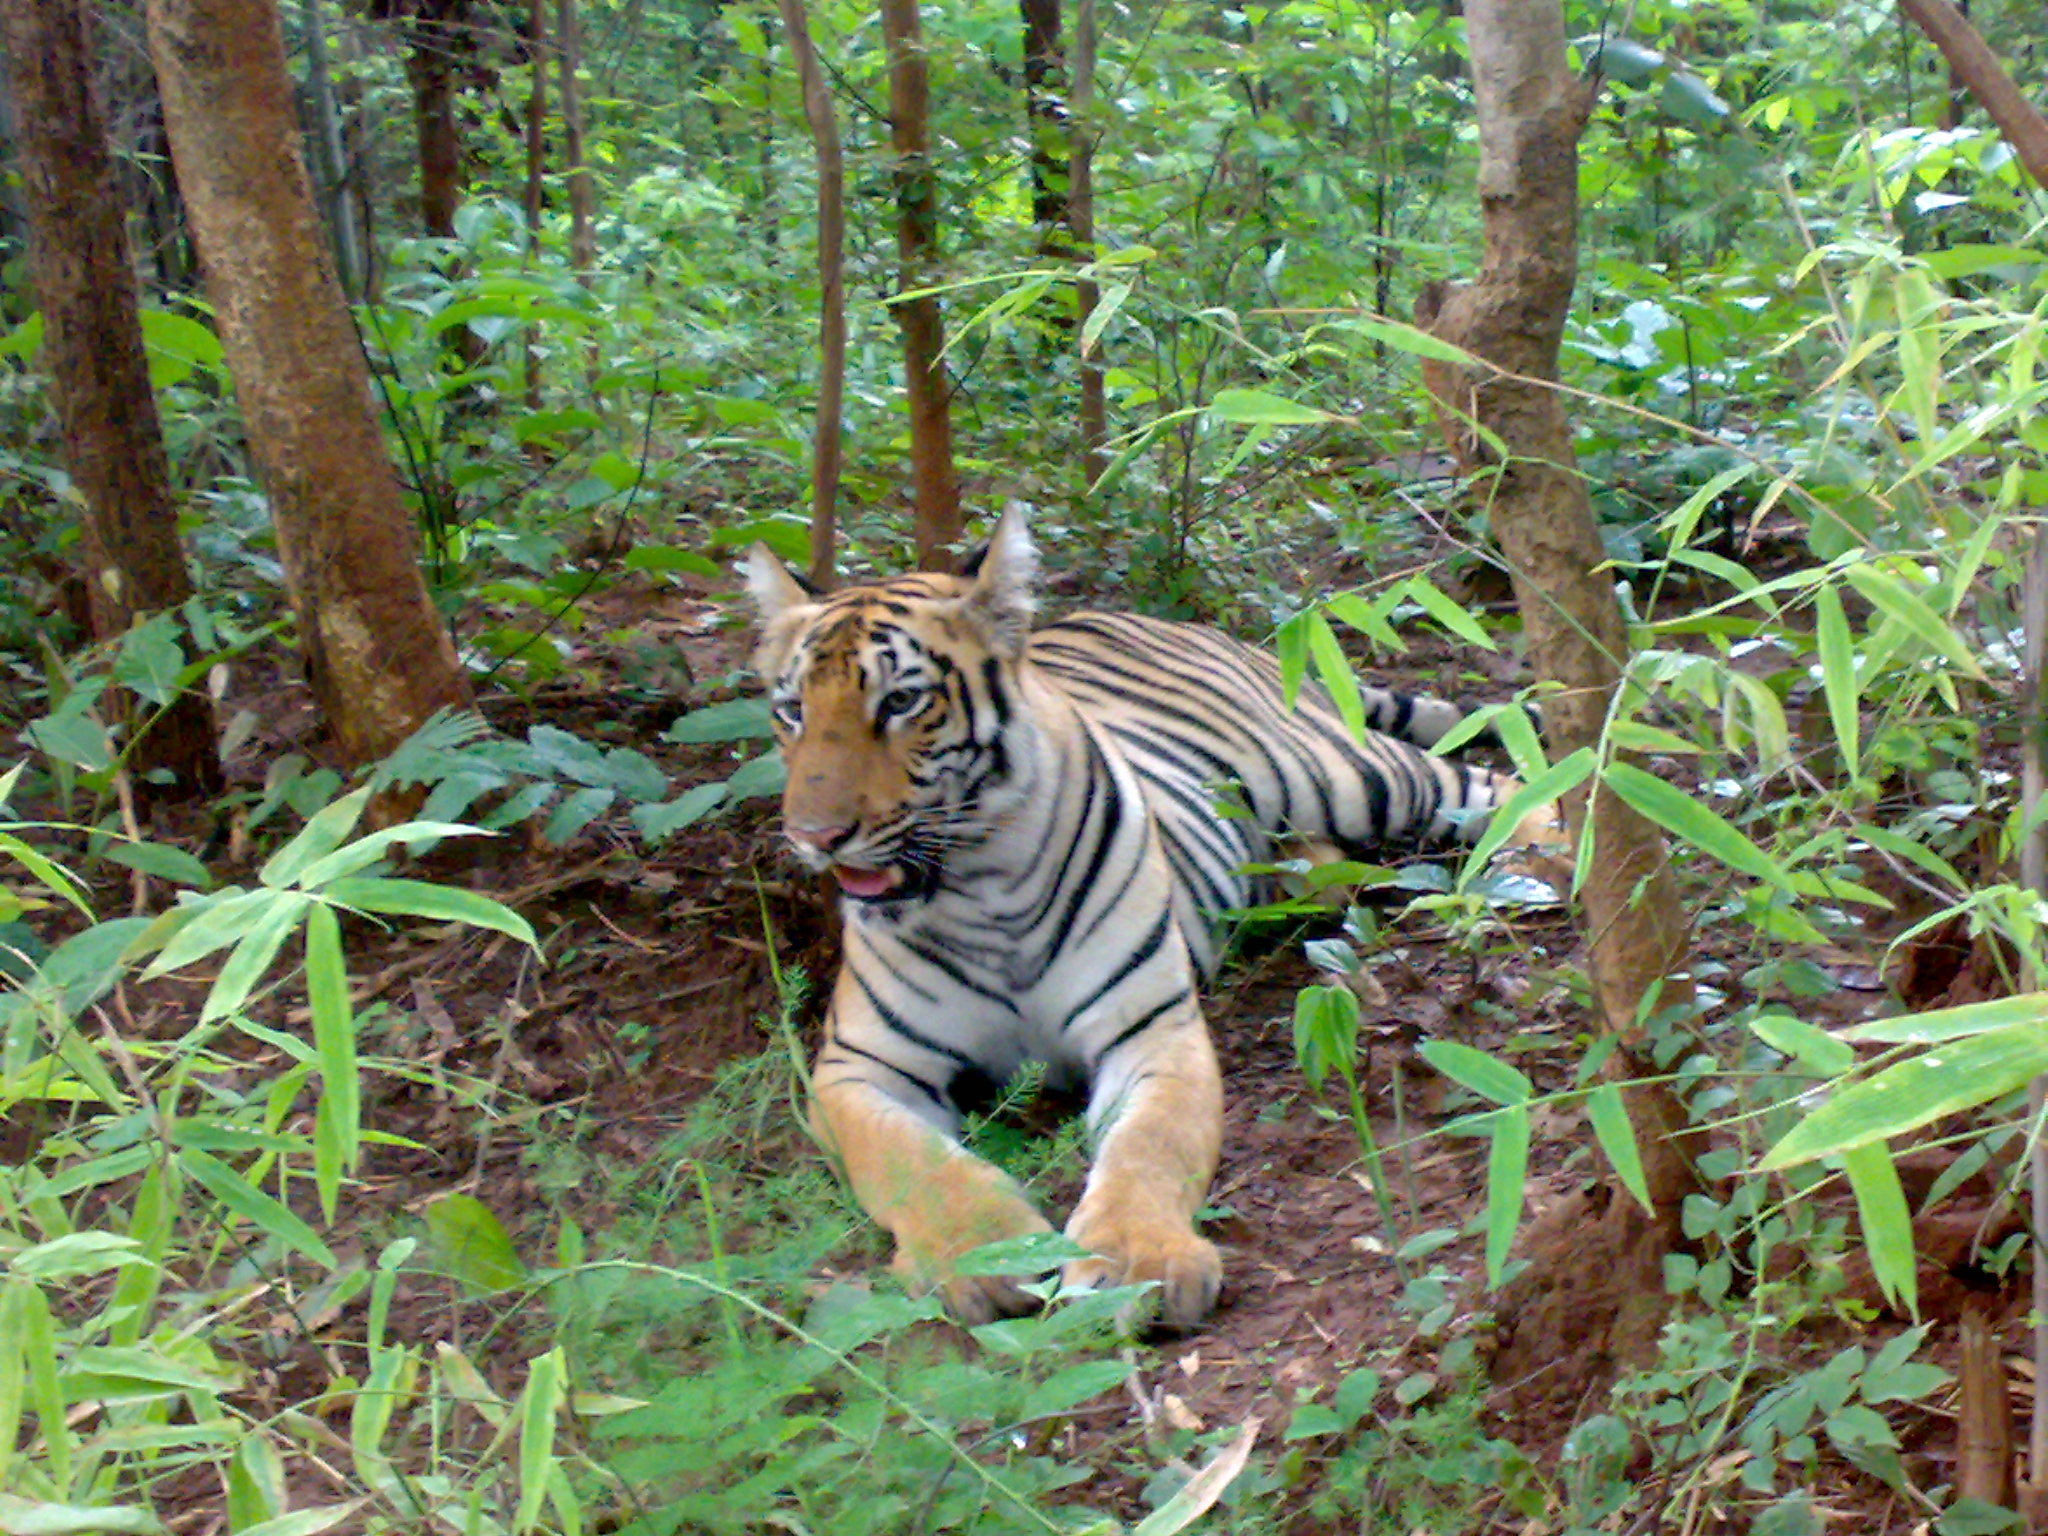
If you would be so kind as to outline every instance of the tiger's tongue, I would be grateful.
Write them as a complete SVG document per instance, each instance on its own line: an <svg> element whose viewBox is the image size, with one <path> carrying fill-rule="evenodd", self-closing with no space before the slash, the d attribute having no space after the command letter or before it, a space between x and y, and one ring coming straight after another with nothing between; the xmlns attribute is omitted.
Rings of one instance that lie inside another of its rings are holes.
<svg viewBox="0 0 2048 1536"><path fill-rule="evenodd" d="M885 894L896 887L902 880L901 872L894 868L872 869L838 865L833 868L838 884L843 891L858 898L874 898Z"/></svg>

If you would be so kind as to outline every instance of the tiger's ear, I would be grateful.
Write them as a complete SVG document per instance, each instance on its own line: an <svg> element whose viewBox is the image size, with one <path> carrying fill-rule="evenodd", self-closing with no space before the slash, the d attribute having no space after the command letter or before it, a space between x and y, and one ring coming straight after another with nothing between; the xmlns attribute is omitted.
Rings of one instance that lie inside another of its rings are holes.
<svg viewBox="0 0 2048 1536"><path fill-rule="evenodd" d="M964 609L999 653L1013 659L1022 654L1035 608L1035 586L1038 567L1037 553L1020 506L1014 502L1005 509L986 545L965 560L962 574L971 580Z"/></svg>
<svg viewBox="0 0 2048 1536"><path fill-rule="evenodd" d="M756 542L749 551L747 562L747 582L764 630L784 614L813 600L820 594L811 583L794 573L762 542Z"/></svg>

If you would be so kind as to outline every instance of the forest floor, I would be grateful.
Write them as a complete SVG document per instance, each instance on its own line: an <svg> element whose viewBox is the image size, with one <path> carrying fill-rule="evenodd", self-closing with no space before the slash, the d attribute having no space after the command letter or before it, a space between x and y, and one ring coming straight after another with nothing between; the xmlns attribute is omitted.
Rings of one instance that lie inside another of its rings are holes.
<svg viewBox="0 0 2048 1536"><path fill-rule="evenodd" d="M1366 1008L1362 1084L1390 1176L1398 1235L1390 1241L1338 1090L1312 1091L1297 1065L1291 1023L1297 990L1316 979L1295 941L1266 947L1231 967L1207 995L1229 1106L1208 1231L1226 1254L1226 1283L1215 1318L1194 1333L1151 1341L1131 1386L1071 1415L1060 1453L1097 1470L1075 1497L1134 1519L1146 1510L1131 1448L1259 1421L1259 1454L1286 1467L1274 1528L1300 1533L1387 1528L1317 1510L1324 1470L1315 1439L1287 1447L1280 1438L1302 1401L1329 1402L1345 1377L1369 1365L1404 1405L1476 1390L1474 1429L1513 1444L1541 1474L1480 1490L1452 1482L1421 1500L1373 1485L1388 1511L1407 1507L1409 1528L1469 1532L1552 1530L1535 1510L1572 1424L1607 1407L1605 1379L1572 1339L1520 1351L1557 1361L1552 1380L1483 1384L1496 1339L1482 1261L1488 1142L1444 1129L1477 1104L1413 1054L1422 1039L1453 1039L1511 1060L1545 1092L1573 1087L1588 1022L1567 977L1584 959L1569 919L1554 909L1507 916L1475 941L1389 909L1385 948L1367 960L1383 999ZM378 1151L356 1198L364 1249L453 1191L481 1198L529 1254L546 1252L565 1211L593 1235L620 1214L608 1193L636 1170L657 1173L696 1106L744 1060L779 1056L777 973L800 967L815 984L798 1021L811 1039L820 992L835 968L834 923L821 893L781 855L770 801L756 801L649 851L597 827L562 849L508 836L473 857L459 878L518 909L544 938L545 965L504 937L462 929L351 937L350 961L360 1007L378 1005L385 1048L424 1069L470 1074L524 1107L482 1119L428 1086L388 1086L365 1118L417 1145ZM632 581L608 594L598 632L636 634L632 656L595 645L574 659L577 678L487 706L494 724L517 731L542 722L648 752L682 784L731 770L721 748L663 746L660 736L682 706L707 703L745 658L745 634L710 596ZM1607 1173L1577 1108L1538 1109L1527 1192L1529 1214L1583 1200ZM1835 1458L1813 1489L1836 1528L1908 1532L1928 1517L1912 1500ZM1805 1321L1786 1349L1825 1354L1857 1342L1873 1349L1899 1328L1863 1272L1849 1274L1850 1305ZM452 1286L403 1302L392 1326L419 1341L492 1339L505 1315ZM1806 1012L1823 1024L1870 1016L1887 1004L1877 935L1869 951L1817 957L1840 985ZM817 1157L786 1091L738 1137L740 1161L764 1168ZM1918 1486L1953 1480L1953 1403L1895 1420ZM1938 1255L1922 1268L1922 1320L1932 1326L1932 1358L1951 1367L1962 1290ZM693 683L686 701L608 685L652 647L672 647ZM1696 1530L1738 1529L1740 1455L1698 1487ZM314 1330L270 1374L279 1404L317 1386L323 1366ZM815 1284L880 1274L884 1251L872 1228L817 1269ZM1407 1278L1425 1270L1448 1286L1449 1318L1422 1329ZM1381 681L1433 691L1455 660L1426 649ZM1410 1466L1458 1474L1458 1447L1415 1444ZM1994 1311L2015 1348L2023 1337L2024 1300L2008 1285ZM1943 1216L1949 1230L1974 1231L1989 1195ZM1396 1262L1395 1244L1440 1231L1442 1246ZM264 716L290 720L293 683L276 683ZM173 1008L202 978L160 984L153 1005ZM1758 956L1729 953L1729 992ZM722 1241L742 1253L750 1236L743 1215ZM184 1530L208 1529L197 1489Z"/></svg>

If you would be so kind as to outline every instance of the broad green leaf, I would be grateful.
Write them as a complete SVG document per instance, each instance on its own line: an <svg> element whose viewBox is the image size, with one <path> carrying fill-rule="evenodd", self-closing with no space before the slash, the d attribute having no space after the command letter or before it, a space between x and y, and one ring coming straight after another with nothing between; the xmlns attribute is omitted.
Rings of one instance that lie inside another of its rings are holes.
<svg viewBox="0 0 2048 1536"><path fill-rule="evenodd" d="M1133 1372L1130 1362L1118 1359L1085 1361L1056 1371L1030 1391L1018 1416L1022 1419L1036 1419L1064 1413L1102 1394L1120 1388Z"/></svg>
<svg viewBox="0 0 2048 1536"><path fill-rule="evenodd" d="M8 1268L19 1275L38 1281L73 1279L148 1260L139 1251L141 1245L131 1236L101 1231L93 1230L69 1233L22 1249L9 1256Z"/></svg>
<svg viewBox="0 0 2048 1536"><path fill-rule="evenodd" d="M1833 586L1823 586L1816 591L1817 646L1822 673L1823 691L1845 773L1852 779L1860 775L1859 709L1860 689L1850 628L1838 593Z"/></svg>
<svg viewBox="0 0 2048 1536"><path fill-rule="evenodd" d="M1390 653L1399 654L1407 650L1406 642L1390 623L1387 615L1393 605L1390 600L1398 589L1370 601L1360 593L1342 593L1329 598L1323 605L1326 613L1364 634L1377 645Z"/></svg>
<svg viewBox="0 0 2048 1536"><path fill-rule="evenodd" d="M1864 1080L1839 1088L1767 1152L1760 1166L1766 1170L1779 1169L1886 1141L1947 1115L1988 1103L2017 1089L2048 1068L2048 1030L2031 1021L1935 1045Z"/></svg>
<svg viewBox="0 0 2048 1536"><path fill-rule="evenodd" d="M1308 425L1330 420L1329 413L1266 391L1251 389L1233 388L1219 391L1208 403L1207 412L1213 420L1240 425Z"/></svg>
<svg viewBox="0 0 2048 1536"><path fill-rule="evenodd" d="M1794 888L1790 874L1737 828L1682 789L1626 762L1613 762L1602 771L1603 782L1633 808L1684 843L1741 872L1789 891Z"/></svg>
<svg viewBox="0 0 2048 1536"><path fill-rule="evenodd" d="M130 629L123 637L112 669L115 680L153 705L164 706L176 695L187 662L179 639L180 627L175 614L159 613Z"/></svg>
<svg viewBox="0 0 2048 1536"><path fill-rule="evenodd" d="M363 1507L365 1500L357 1499L345 1503L317 1506L285 1513L253 1525L235 1529L232 1536L315 1536L354 1517Z"/></svg>
<svg viewBox="0 0 2048 1536"><path fill-rule="evenodd" d="M1464 366L1486 366L1469 353L1433 333L1408 323L1377 316L1359 316L1346 321L1344 327L1390 349L1420 358Z"/></svg>
<svg viewBox="0 0 2048 1536"><path fill-rule="evenodd" d="M621 561L625 569L666 573L679 571L713 579L721 577L724 570L715 562L702 554L661 546L639 546L628 551Z"/></svg>
<svg viewBox="0 0 2048 1536"><path fill-rule="evenodd" d="M89 1533L135 1533L139 1536L151 1536L166 1529L151 1511L141 1506L112 1504L84 1506L38 1501L0 1490L0 1536L85 1536Z"/></svg>
<svg viewBox="0 0 2048 1536"><path fill-rule="evenodd" d="M652 842L658 842L687 826L694 824L724 804L729 796L729 785L721 781L694 786L671 801L659 804L636 806L628 815L643 837Z"/></svg>
<svg viewBox="0 0 2048 1536"><path fill-rule="evenodd" d="M394 916L408 916L437 921L453 921L506 934L538 949L538 941L528 921L492 898L464 889L408 879L352 876L328 881L320 893L326 900L350 909Z"/></svg>
<svg viewBox="0 0 2048 1536"><path fill-rule="evenodd" d="M0 832L0 854L16 862L45 887L68 902L91 922L94 914L81 888L66 871L25 842L9 833Z"/></svg>
<svg viewBox="0 0 2048 1536"><path fill-rule="evenodd" d="M1625 1188L1647 1212L1654 1212L1639 1148L1621 1089L1614 1083L1601 1083L1588 1093L1585 1103L1587 1118L1602 1152Z"/></svg>
<svg viewBox="0 0 2048 1536"><path fill-rule="evenodd" d="M204 863L185 849L154 842L114 842L106 848L105 855L110 861L177 884L203 889L213 884L212 874Z"/></svg>
<svg viewBox="0 0 2048 1536"><path fill-rule="evenodd" d="M240 1384L237 1375L218 1369L208 1369L156 1348L83 1345L69 1351L62 1367L68 1397L75 1401L110 1391L134 1394L164 1387L205 1392L232 1390Z"/></svg>
<svg viewBox="0 0 2048 1536"><path fill-rule="evenodd" d="M223 1205L264 1232L330 1270L337 1264L333 1253L312 1228L287 1207L208 1154L193 1148L181 1148L175 1155L180 1166Z"/></svg>
<svg viewBox="0 0 2048 1536"><path fill-rule="evenodd" d="M96 721L81 713L66 713L37 719L27 727L25 734L37 749L60 762L88 772L103 772L113 767L115 760L114 750L105 728Z"/></svg>
<svg viewBox="0 0 2048 1536"><path fill-rule="evenodd" d="M1860 1222L1873 1273L1886 1297L1917 1315L1917 1281L1911 1219L1904 1193L1889 1148L1881 1142L1867 1142L1843 1153L1842 1164L1857 1204Z"/></svg>
<svg viewBox="0 0 2048 1536"><path fill-rule="evenodd" d="M142 974L147 978L171 973L243 938L261 919L276 899L276 892L266 889L248 891L229 886L200 901L186 902L165 916L184 920L173 923L171 935Z"/></svg>
<svg viewBox="0 0 2048 1536"><path fill-rule="evenodd" d="M514 1289L526 1282L529 1273L504 1226L484 1202L466 1194L450 1194L427 1206L426 1219L439 1259L473 1297Z"/></svg>
<svg viewBox="0 0 2048 1536"><path fill-rule="evenodd" d="M1474 1048L1455 1041L1433 1040L1421 1044L1420 1053L1437 1071L1497 1104L1512 1106L1525 1104L1534 1092L1531 1081L1516 1068Z"/></svg>
<svg viewBox="0 0 2048 1536"><path fill-rule="evenodd" d="M1489 1286L1500 1285L1520 1221L1526 1195L1527 1165L1531 1128L1529 1112L1525 1104L1516 1103L1489 1116L1492 1134L1488 1166L1485 1251Z"/></svg>
<svg viewBox="0 0 2048 1536"><path fill-rule="evenodd" d="M786 782L786 766L778 751L771 751L742 764L726 781L725 787L728 798L735 801L751 798L773 796L781 793Z"/></svg>
<svg viewBox="0 0 2048 1536"><path fill-rule="evenodd" d="M772 738L773 732L770 707L766 697L746 696L703 707L678 717L664 735L664 740L681 745Z"/></svg>

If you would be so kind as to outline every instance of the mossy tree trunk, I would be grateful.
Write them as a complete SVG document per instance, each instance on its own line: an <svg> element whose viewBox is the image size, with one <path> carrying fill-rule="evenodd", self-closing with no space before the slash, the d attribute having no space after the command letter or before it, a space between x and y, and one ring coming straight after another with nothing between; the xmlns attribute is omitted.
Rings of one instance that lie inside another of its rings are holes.
<svg viewBox="0 0 2048 1536"><path fill-rule="evenodd" d="M8 0L0 9L0 43L16 118L16 158L30 231L30 273L44 322L42 352L51 377L66 466L82 502L82 572L95 639L116 642L140 616L181 606L193 593L178 538L171 474L148 369L121 200L108 194L118 183L92 81L93 53L86 0ZM168 770L181 793L208 792L219 786L221 774L210 706L203 692L177 700L137 741L129 762L137 770ZM146 719L138 700L113 701L135 729Z"/></svg>
<svg viewBox="0 0 2048 1536"><path fill-rule="evenodd" d="M254 458L268 496L309 680L344 761L358 764L389 752L438 708L468 704L470 687L420 573L415 529L373 411L370 378L324 241L304 162L277 10L271 0L150 0L147 9L150 49L161 84L173 156Z"/></svg>

